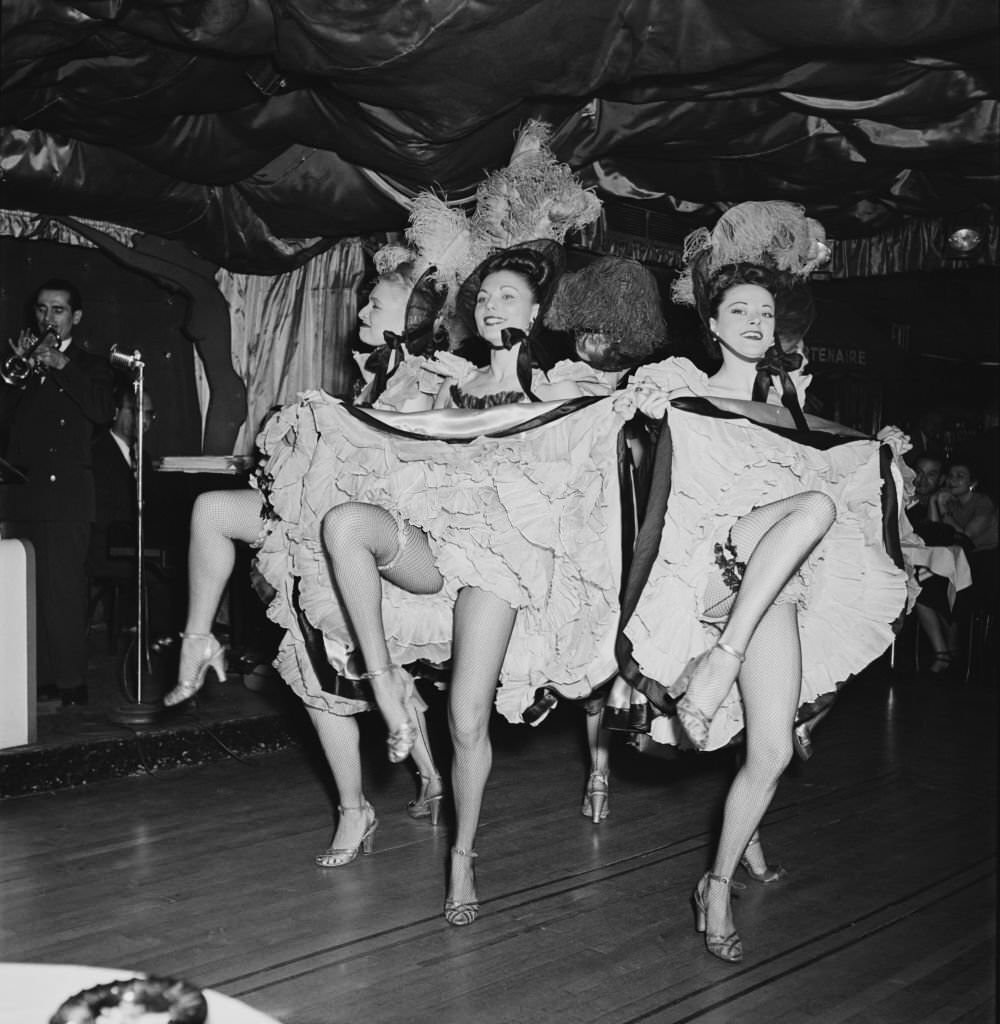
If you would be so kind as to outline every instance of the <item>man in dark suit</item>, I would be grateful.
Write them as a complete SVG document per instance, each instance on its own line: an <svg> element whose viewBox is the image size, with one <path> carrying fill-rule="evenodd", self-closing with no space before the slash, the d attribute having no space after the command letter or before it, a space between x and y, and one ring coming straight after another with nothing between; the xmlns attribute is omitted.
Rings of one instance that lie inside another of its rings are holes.
<svg viewBox="0 0 1000 1024"><path fill-rule="evenodd" d="M135 625L136 599L135 587L136 569L134 553L116 555L115 550L134 552L137 538L137 505L135 460L140 426L144 435L155 419L154 401L149 392L144 390L142 417L136 416L136 397L129 383L115 389L114 418L107 431L99 433L92 446L93 469L96 488L96 514L91 533L87 565L89 576L117 579L123 583L121 623L127 627ZM145 577L146 607L151 636L172 632L172 595L171 578L163 567L152 564L147 556ZM152 463L148 452L143 453L144 504L144 549L163 545L162 511L158 511Z"/></svg>
<svg viewBox="0 0 1000 1024"><path fill-rule="evenodd" d="M108 429L98 434L92 445L92 463L95 482L96 512L91 534L88 565L93 575L112 575L123 566L108 556L112 541L121 541L122 547L135 544L136 498L135 456L140 418L136 414L135 395L125 386L114 390L114 417ZM153 399L146 391L143 397L142 429L145 433L155 417ZM144 454L146 480L151 467L148 455Z"/></svg>
<svg viewBox="0 0 1000 1024"><path fill-rule="evenodd" d="M113 413L112 372L107 360L85 350L72 336L84 313L77 287L65 279L49 279L38 289L34 298L35 333L24 331L13 346L33 367L23 387L0 383L0 399L8 409L10 426L6 459L27 476L27 482L3 488L5 534L31 541L35 549L37 601L37 658L39 693L42 699L60 698L64 706L85 703L87 581L85 563L96 502L90 450L95 432L110 422ZM29 354L28 349L39 336L43 341Z"/></svg>

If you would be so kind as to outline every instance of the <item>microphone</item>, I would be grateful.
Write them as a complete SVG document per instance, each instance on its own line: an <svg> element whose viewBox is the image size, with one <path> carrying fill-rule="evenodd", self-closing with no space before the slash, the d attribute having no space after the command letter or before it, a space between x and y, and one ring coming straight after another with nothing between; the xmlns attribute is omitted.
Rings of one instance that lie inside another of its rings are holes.
<svg viewBox="0 0 1000 1024"><path fill-rule="evenodd" d="M131 354L127 354L119 351L116 345L112 345L109 354L109 360L112 366L133 371L143 368L144 364L141 352L137 349Z"/></svg>

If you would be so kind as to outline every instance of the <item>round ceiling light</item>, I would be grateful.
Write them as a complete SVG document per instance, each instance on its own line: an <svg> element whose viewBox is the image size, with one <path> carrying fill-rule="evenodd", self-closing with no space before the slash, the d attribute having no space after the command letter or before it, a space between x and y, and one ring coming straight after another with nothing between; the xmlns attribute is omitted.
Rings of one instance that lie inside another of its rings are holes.
<svg viewBox="0 0 1000 1024"><path fill-rule="evenodd" d="M948 236L947 242L950 248L955 252L962 254L968 254L974 251L982 242L982 234L980 230L974 227L965 226L954 229Z"/></svg>

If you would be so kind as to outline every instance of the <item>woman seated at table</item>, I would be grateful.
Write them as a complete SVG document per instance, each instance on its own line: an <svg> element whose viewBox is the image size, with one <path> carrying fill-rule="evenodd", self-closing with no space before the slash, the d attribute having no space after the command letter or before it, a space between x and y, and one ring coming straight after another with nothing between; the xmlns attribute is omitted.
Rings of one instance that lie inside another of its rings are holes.
<svg viewBox="0 0 1000 1024"><path fill-rule="evenodd" d="M977 553L997 550L998 543L998 509L993 500L979 489L979 473L973 461L965 458L953 458L949 464L942 488L933 495L929 503L928 514L930 521L944 524L953 530L953 541L962 545L970 556L975 557Z"/></svg>
<svg viewBox="0 0 1000 1024"><path fill-rule="evenodd" d="M962 547L968 559L972 577L972 586L969 592L960 596L959 601L976 600L984 603L989 607L995 607L998 589L998 509L996 503L979 488L980 474L974 459L958 456L950 461L942 488L934 494L929 503L928 514L929 521L951 531L950 541ZM953 644L946 650L936 651L935 658L942 671L951 666L956 655Z"/></svg>

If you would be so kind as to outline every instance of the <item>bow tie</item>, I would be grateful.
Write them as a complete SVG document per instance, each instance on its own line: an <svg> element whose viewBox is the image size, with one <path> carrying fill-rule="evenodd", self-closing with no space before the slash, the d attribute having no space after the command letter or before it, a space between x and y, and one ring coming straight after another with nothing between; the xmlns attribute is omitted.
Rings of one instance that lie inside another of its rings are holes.
<svg viewBox="0 0 1000 1024"><path fill-rule="evenodd" d="M802 368L803 356L798 352L785 352L776 344L770 347L761 359L756 364L757 375L754 384L752 397L754 401L766 401L773 377L778 377L781 385L781 402L790 411L799 430L809 430L808 424L802 411L794 384L789 376L790 372Z"/></svg>

